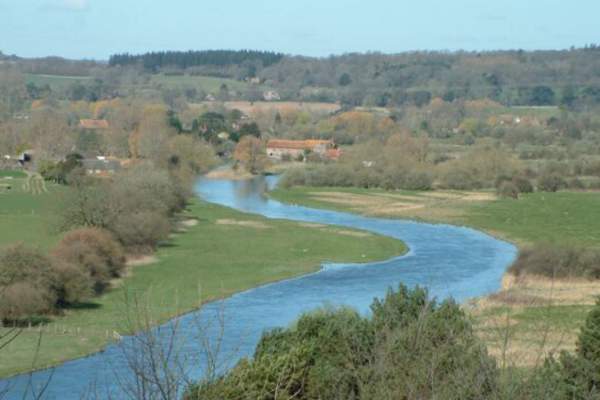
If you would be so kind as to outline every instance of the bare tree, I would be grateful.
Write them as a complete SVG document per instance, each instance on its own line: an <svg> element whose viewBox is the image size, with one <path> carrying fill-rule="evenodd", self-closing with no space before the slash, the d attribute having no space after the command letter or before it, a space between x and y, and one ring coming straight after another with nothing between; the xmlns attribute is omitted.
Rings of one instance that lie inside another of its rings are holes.
<svg viewBox="0 0 600 400"><path fill-rule="evenodd" d="M186 389L198 381L198 370L202 371L200 382L211 382L225 371L237 354L237 349L230 350L229 354L224 354L223 343L226 322L224 301L220 303L215 313L209 319L201 318L199 313L189 314L184 323L190 323L186 327L180 317L158 327L151 306L142 296L129 293L125 290L126 332L132 335L122 338L119 348L121 353L119 361L125 363L125 369L114 365L115 377L119 392L117 398L128 398L134 400L170 400L180 398Z"/></svg>

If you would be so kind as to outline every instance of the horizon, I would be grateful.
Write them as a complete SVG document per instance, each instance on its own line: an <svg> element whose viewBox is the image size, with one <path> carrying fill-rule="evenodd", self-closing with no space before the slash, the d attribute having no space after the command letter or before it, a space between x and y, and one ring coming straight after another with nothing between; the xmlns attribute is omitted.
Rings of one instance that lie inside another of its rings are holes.
<svg viewBox="0 0 600 400"><path fill-rule="evenodd" d="M115 55L120 55L127 54L133 56L139 56L150 53L171 52L184 52L239 51L261 51L281 54L285 57L300 57L318 59L325 59L331 57L341 57L349 55L359 55L380 54L386 56L393 56L406 54L419 53L458 54L460 53L471 54L502 53L506 53L522 51L533 53L538 52L558 52L574 50L583 50L591 46L600 46L595 43L587 43L580 46L570 46L563 48L529 49L516 48L496 49L492 48L488 49L475 49L471 50L459 49L452 50L440 49L416 49L397 52L385 52L377 50L338 53L321 56L314 56L303 54L297 54L287 53L266 49L238 48L205 48L176 50L165 48L136 53L125 51L121 53L115 53L111 54L105 58L71 58L53 54L28 57L19 54L7 52L0 48L0 54L9 57L16 57L22 59L40 59L57 58L69 61L85 61L101 63L108 63L110 58Z"/></svg>
<svg viewBox="0 0 600 400"><path fill-rule="evenodd" d="M177 0L168 4L161 3L148 6L139 0L128 1L126 6L116 0L33 0L24 4L6 0L0 0L0 12L3 22L0 26L0 50L6 54L29 58L56 56L69 59L106 61L112 54L126 53L137 54L155 51L186 51L190 49L249 49L279 52L289 56L322 57L355 53L370 53L397 54L416 51L475 52L522 50L530 51L563 50L598 42L595 17L600 11L600 4L591 0L581 0L577 8L557 0L537 0L524 4L516 0L507 0L506 4L480 4L475 0L459 0L451 4L437 0L427 0L417 4L406 1L391 2L381 0L365 5L358 1L333 0L325 4L310 0L302 4L280 4L274 0L261 0L252 4L235 0L229 0L216 4L202 4L189 0Z"/></svg>

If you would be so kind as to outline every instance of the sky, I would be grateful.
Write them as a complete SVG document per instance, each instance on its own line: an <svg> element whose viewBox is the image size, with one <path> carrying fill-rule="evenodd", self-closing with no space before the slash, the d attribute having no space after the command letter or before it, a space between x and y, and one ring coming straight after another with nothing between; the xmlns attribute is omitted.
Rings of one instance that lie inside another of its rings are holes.
<svg viewBox="0 0 600 400"><path fill-rule="evenodd" d="M25 57L60 56L69 58L106 59L113 53L139 53L156 50L250 49L279 51L288 54L313 56L374 51L389 53L417 50L561 49L593 43L600 43L600 0L279 0L0 0L0 51Z"/></svg>

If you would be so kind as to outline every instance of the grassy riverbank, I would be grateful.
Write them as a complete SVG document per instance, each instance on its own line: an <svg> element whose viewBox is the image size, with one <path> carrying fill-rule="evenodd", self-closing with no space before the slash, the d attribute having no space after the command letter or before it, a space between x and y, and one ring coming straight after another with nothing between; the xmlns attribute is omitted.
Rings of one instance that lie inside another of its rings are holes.
<svg viewBox="0 0 600 400"><path fill-rule="evenodd" d="M274 198L288 203L360 213L366 215L404 218L469 226L492 233L522 245L543 242L566 243L585 246L600 246L600 192L568 192L523 194L519 200L497 198L493 192L434 191L430 192L398 191L388 192L377 189L296 187L291 189L277 189L269 194Z"/></svg>
<svg viewBox="0 0 600 400"><path fill-rule="evenodd" d="M391 192L376 189L296 187L291 189L276 189L270 194L273 198L289 203L394 218L403 218L470 226L509 240L520 246L541 243L595 247L600 246L600 193L591 192L525 193L519 200L499 199L491 192L434 191L430 192L395 191ZM537 277L516 281L507 275L501 292L475 300L464 306L471 311L480 335L487 343L491 353L496 355L504 365L530 366L541 360L546 353L573 349L578 331L600 291L600 282L583 280L559 281Z"/></svg>
<svg viewBox="0 0 600 400"><path fill-rule="evenodd" d="M25 328L20 337L0 352L0 377L30 370L40 329L43 333L36 369L97 351L112 340L115 332L123 333L126 327L124 319L125 293L135 293L144 300L151 318L158 322L197 308L200 303L225 296L267 283L316 271L324 260L343 262L364 262L383 259L402 254L407 249L401 241L352 230L262 218L200 201L194 201L182 218L181 230L145 264L130 268L126 277L105 295L75 309L66 310L65 315L50 318L40 327ZM45 247L56 241L55 236L42 228L52 207L47 207L54 189L48 193L29 198L23 193L10 194L17 197L0 197L2 206L0 245L5 245L10 241L22 240ZM10 232L16 225L21 225L19 233ZM23 196L28 200L19 202L17 196ZM34 235L29 235L29 230L40 230ZM31 211L33 217L23 217ZM12 208L10 214L5 204Z"/></svg>

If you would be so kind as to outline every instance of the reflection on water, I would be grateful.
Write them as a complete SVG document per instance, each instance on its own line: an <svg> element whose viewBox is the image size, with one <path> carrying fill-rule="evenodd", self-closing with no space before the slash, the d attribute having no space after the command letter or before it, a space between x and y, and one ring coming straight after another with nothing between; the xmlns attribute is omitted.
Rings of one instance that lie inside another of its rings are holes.
<svg viewBox="0 0 600 400"><path fill-rule="evenodd" d="M337 225L362 229L404 240L411 249L408 255L382 262L359 265L325 265L322 271L299 278L268 285L232 296L220 304L208 304L200 310L177 319L186 354L194 356L187 372L191 378L201 377L203 360L198 338L199 330L210 337L220 336L221 328L213 323L224 309L223 354L236 356L228 359L231 363L243 356L251 355L260 336L265 329L288 325L301 313L323 305L348 305L366 313L374 297L382 296L388 288L402 282L406 284L427 286L433 295L442 297L451 296L460 301L492 292L499 288L502 275L517 253L514 246L468 228L375 218L283 204L264 196L265 189L277 184L276 176L243 181L199 180L195 191L205 200L268 217ZM111 345L102 353L66 363L56 369L52 378L47 398L76 399L93 384L102 394L111 391L118 398L121 389L114 380L115 373L125 377L129 373L123 356L122 347ZM13 385L10 399L21 398L28 380L25 375L5 381ZM33 375L33 380L39 384L47 379L49 372L43 371ZM127 344L132 338L124 338L123 343Z"/></svg>

